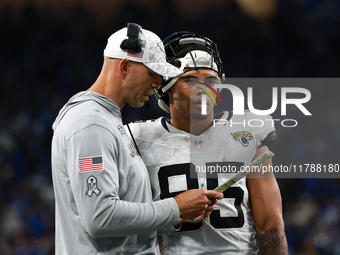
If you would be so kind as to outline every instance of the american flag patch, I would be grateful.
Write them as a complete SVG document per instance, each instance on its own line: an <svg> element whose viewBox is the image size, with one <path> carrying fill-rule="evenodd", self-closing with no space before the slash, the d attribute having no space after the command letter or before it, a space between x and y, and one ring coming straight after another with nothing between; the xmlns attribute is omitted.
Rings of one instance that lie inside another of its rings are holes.
<svg viewBox="0 0 340 255"><path fill-rule="evenodd" d="M104 169L103 162L103 157L101 156L97 156L95 157L90 157L82 158L78 159L79 167L79 171L80 173L85 172L102 170Z"/></svg>
<svg viewBox="0 0 340 255"><path fill-rule="evenodd" d="M136 52L132 50L128 50L127 55L128 56L134 57L137 58L143 58L144 51L142 51L139 53Z"/></svg>

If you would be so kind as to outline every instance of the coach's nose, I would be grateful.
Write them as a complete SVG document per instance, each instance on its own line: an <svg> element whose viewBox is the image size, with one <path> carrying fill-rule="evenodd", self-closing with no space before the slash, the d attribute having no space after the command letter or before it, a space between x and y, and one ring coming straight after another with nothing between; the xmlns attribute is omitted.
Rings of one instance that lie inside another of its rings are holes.
<svg viewBox="0 0 340 255"><path fill-rule="evenodd" d="M156 76L152 83L152 88L155 89L159 89L161 86L161 76L159 75L157 75L157 78Z"/></svg>

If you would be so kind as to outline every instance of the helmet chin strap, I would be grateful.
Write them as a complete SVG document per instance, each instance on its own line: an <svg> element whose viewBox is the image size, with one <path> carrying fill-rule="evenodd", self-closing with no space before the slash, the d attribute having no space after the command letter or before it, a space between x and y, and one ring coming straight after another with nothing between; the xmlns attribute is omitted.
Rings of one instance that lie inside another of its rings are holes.
<svg viewBox="0 0 340 255"><path fill-rule="evenodd" d="M182 74L172 79L167 85L162 88L162 92L164 93L174 85L178 79L183 73L184 68L188 65L188 63L185 59L181 58L183 59L178 59L181 63L181 67L179 69L182 73Z"/></svg>
<svg viewBox="0 0 340 255"><path fill-rule="evenodd" d="M170 108L162 99L158 99L158 104L160 108L168 113L170 113Z"/></svg>
<svg viewBox="0 0 340 255"><path fill-rule="evenodd" d="M186 60L182 59L178 59L181 63L181 65L179 69L182 73L182 74L176 77L172 78L172 79L167 85L162 88L162 92L164 93L168 90L176 83L178 79L184 72L183 73L184 68L188 65L188 62ZM170 108L162 99L158 99L158 104L161 109L169 113L170 113Z"/></svg>

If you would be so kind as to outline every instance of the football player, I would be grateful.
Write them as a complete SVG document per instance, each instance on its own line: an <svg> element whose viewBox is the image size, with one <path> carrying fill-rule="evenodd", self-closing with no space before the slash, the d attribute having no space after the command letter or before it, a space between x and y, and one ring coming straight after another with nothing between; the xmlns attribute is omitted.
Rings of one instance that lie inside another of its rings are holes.
<svg viewBox="0 0 340 255"><path fill-rule="evenodd" d="M150 175L154 199L157 200L175 196L185 190L199 188L214 189L236 173L232 171L248 164L255 158L262 154L275 139L275 129L271 122L265 121L263 126L257 128L241 124L255 118L267 119L271 116L257 116L247 111L242 115L235 115L231 112L225 111L214 117L214 97L207 95L205 108L206 114L202 114L202 94L214 94L214 84L219 83L224 70L216 44L207 38L191 32L180 32L172 35L164 40L167 61L180 69L182 75L163 82L161 88L155 90L159 106L171 115L170 119L163 117L155 120L131 124L131 129ZM162 254L259 254L289 254L285 235L280 190L272 173L267 173L264 178L243 178L224 192L224 198L217 203L209 218L199 222L193 221L176 226L169 232L162 233ZM222 121L223 125L214 125L214 120ZM269 160L262 164L268 167L273 163ZM258 243L256 239L255 223L258 234ZM222 169L230 169L225 174Z"/></svg>

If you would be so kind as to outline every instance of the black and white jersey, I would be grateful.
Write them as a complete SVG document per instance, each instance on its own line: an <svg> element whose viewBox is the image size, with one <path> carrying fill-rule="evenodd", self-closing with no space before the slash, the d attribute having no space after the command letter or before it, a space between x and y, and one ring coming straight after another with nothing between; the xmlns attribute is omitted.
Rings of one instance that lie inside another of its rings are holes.
<svg viewBox="0 0 340 255"><path fill-rule="evenodd" d="M221 117L209 128L199 136L192 135L174 127L164 118L138 123L134 123L130 126L143 159L147 167L151 181L153 196L155 200L173 197L186 190L199 188L212 189L223 183L236 173L241 167L250 163L253 159L257 149L263 144L267 144L275 140L275 129L271 116L256 116L249 112L244 115L233 115L228 112L223 112ZM224 198L217 203L210 217L199 223L183 223L179 230L167 232L161 231L163 243L162 254L258 254L258 248L256 242L247 186L245 177L224 192Z"/></svg>

